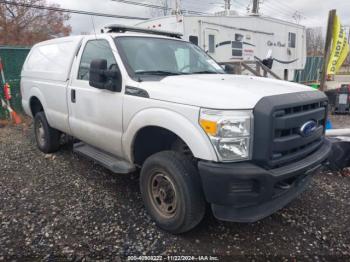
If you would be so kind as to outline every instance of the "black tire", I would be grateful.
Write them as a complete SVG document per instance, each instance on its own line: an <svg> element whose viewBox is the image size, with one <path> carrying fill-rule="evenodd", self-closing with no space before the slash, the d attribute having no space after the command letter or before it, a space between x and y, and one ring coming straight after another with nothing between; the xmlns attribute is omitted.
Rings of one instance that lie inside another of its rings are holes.
<svg viewBox="0 0 350 262"><path fill-rule="evenodd" d="M51 153L55 152L59 149L60 145L60 141L61 133L57 130L49 126L44 112L39 112L35 115L34 120L34 127L35 137L37 144L38 147L42 152L47 153Z"/></svg>
<svg viewBox="0 0 350 262"><path fill-rule="evenodd" d="M201 182L196 168L190 159L182 154L172 151L164 151L153 155L146 160L142 168L140 178L140 188L142 197L147 211L159 227L174 234L183 233L190 230L200 223L203 218L205 213L206 205L201 186ZM160 207L166 205L165 211ZM157 190L159 194L156 198L157 193L152 193ZM162 190L167 192L164 197Z"/></svg>

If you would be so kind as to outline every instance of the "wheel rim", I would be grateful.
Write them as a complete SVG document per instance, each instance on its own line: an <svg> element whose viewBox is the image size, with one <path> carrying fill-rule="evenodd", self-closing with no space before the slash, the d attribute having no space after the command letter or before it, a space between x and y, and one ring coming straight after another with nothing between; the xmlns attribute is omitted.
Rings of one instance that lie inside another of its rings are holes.
<svg viewBox="0 0 350 262"><path fill-rule="evenodd" d="M36 127L36 134L37 140L40 146L44 146L45 142L45 131L43 125L41 121L38 121L38 123Z"/></svg>
<svg viewBox="0 0 350 262"><path fill-rule="evenodd" d="M177 199L176 192L174 184L168 174L160 173L155 173L150 180L149 188L148 192L149 192L152 203L158 213L163 216L169 218L174 217L176 212L177 206Z"/></svg>

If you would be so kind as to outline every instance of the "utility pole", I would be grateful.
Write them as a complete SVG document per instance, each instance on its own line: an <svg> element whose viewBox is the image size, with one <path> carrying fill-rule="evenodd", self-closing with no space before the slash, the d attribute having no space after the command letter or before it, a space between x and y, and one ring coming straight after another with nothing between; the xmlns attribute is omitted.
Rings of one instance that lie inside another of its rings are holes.
<svg viewBox="0 0 350 262"><path fill-rule="evenodd" d="M257 15L259 14L259 10L260 0L253 0L253 4L252 13Z"/></svg>
<svg viewBox="0 0 350 262"><path fill-rule="evenodd" d="M225 0L225 14L227 17L230 13L231 5L231 0Z"/></svg>
<svg viewBox="0 0 350 262"><path fill-rule="evenodd" d="M181 12L181 4L180 0L175 0L175 12L177 19L178 22L180 20Z"/></svg>
<svg viewBox="0 0 350 262"><path fill-rule="evenodd" d="M225 0L225 11L229 11L231 8L231 0Z"/></svg>
<svg viewBox="0 0 350 262"><path fill-rule="evenodd" d="M176 15L177 15L177 16L181 14L181 2L180 4L179 0L175 0L171 1L171 14ZM169 0L164 0L167 1Z"/></svg>
<svg viewBox="0 0 350 262"><path fill-rule="evenodd" d="M301 12L296 11L293 15L293 18L297 24L301 24L300 23L302 17L300 13Z"/></svg>
<svg viewBox="0 0 350 262"><path fill-rule="evenodd" d="M321 76L320 85L320 91L326 91L325 89L325 85L327 78L327 71L331 53L331 47L332 43L333 31L336 14L336 10L334 9L329 12L327 31L326 39L325 43L324 58L323 68Z"/></svg>

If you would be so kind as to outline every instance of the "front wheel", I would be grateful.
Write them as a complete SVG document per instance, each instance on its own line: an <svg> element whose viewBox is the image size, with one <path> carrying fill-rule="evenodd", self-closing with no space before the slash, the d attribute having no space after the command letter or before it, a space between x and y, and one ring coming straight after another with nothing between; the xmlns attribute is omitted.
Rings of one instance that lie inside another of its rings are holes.
<svg viewBox="0 0 350 262"><path fill-rule="evenodd" d="M147 210L150 215L155 221L160 228L175 234L182 233L190 230L200 223L204 215L206 206L202 191L200 180L197 170L190 159L179 153L171 151L165 151L156 154L148 158L145 162L141 170L140 183L141 194Z"/></svg>
<svg viewBox="0 0 350 262"><path fill-rule="evenodd" d="M58 150L60 146L60 139L61 133L57 130L49 126L44 112L39 112L35 115L34 120L34 124L35 136L38 148L43 152L46 153L52 153Z"/></svg>

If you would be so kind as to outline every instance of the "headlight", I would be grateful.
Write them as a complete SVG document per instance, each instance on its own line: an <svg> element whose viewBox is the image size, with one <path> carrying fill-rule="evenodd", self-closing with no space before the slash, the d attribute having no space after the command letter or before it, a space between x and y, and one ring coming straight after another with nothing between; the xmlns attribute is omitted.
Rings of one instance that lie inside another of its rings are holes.
<svg viewBox="0 0 350 262"><path fill-rule="evenodd" d="M236 161L247 160L251 158L252 133L253 117L252 111L223 111L206 109L202 109L200 116L200 125L209 137L221 161Z"/></svg>

